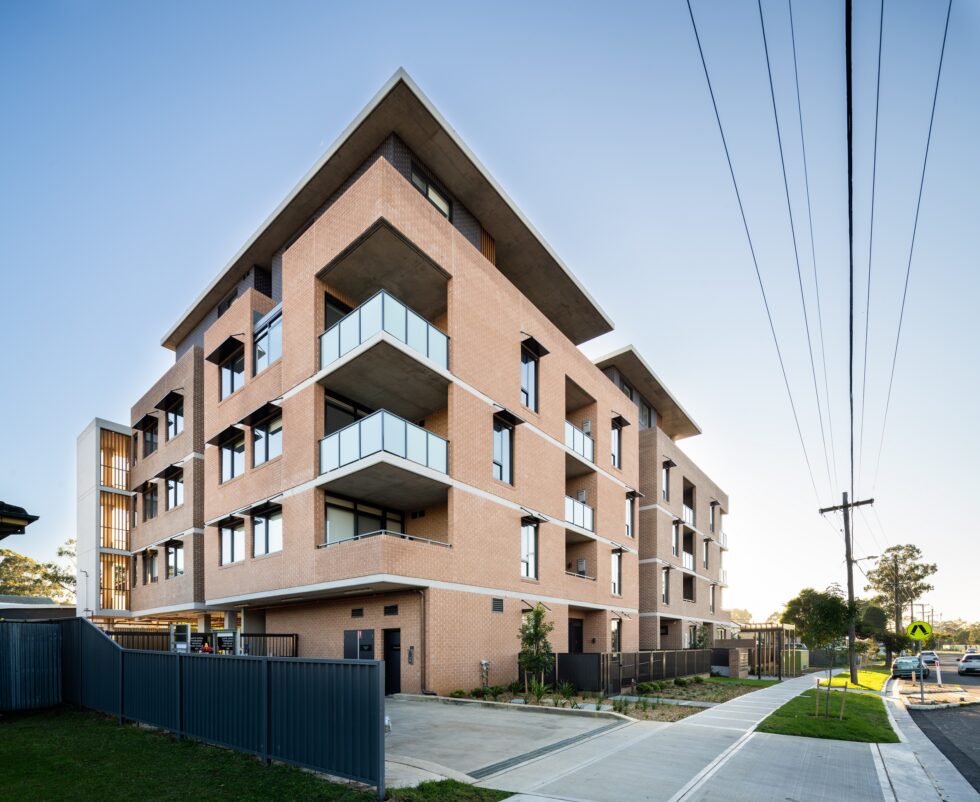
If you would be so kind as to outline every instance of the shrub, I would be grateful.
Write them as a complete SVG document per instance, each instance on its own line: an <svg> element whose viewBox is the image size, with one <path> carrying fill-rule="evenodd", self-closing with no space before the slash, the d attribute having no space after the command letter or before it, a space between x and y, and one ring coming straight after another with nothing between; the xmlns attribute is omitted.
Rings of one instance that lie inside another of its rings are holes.
<svg viewBox="0 0 980 802"><path fill-rule="evenodd" d="M575 694L575 688L574 684L568 681L563 681L557 685L556 689L558 694L565 703L571 705L571 700Z"/></svg>
<svg viewBox="0 0 980 802"><path fill-rule="evenodd" d="M536 679L530 682L529 689L530 694L534 700L535 704L540 705L545 695L547 695L551 690L550 686Z"/></svg>
<svg viewBox="0 0 980 802"><path fill-rule="evenodd" d="M505 692L505 688L501 686L489 686L484 693L484 698L488 698L492 701L496 702Z"/></svg>
<svg viewBox="0 0 980 802"><path fill-rule="evenodd" d="M523 687L519 681L516 680L508 685L508 690L513 696L518 696L522 693Z"/></svg>
<svg viewBox="0 0 980 802"><path fill-rule="evenodd" d="M484 697L485 691L481 686L472 690L469 695L474 698L479 699Z"/></svg>
<svg viewBox="0 0 980 802"><path fill-rule="evenodd" d="M466 698L470 695L466 691L459 689L451 691L448 697L458 699L462 698Z"/></svg>
<svg viewBox="0 0 980 802"><path fill-rule="evenodd" d="M700 675L697 675L693 677L692 678L693 683L698 684L703 684L705 680L704 677Z"/></svg>
<svg viewBox="0 0 980 802"><path fill-rule="evenodd" d="M678 687L686 687L688 684L688 679L681 677L674 680L674 685Z"/></svg>

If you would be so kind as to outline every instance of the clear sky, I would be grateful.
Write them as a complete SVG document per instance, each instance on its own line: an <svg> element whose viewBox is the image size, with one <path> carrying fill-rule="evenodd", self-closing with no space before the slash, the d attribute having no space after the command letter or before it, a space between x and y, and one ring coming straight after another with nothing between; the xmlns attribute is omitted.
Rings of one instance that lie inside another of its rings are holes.
<svg viewBox="0 0 980 802"><path fill-rule="evenodd" d="M8 2L0 3L0 260L4 353L0 397L0 497L42 516L25 537L3 543L45 560L74 530L75 437L95 415L128 422L129 408L172 362L173 354L157 345L163 334L397 67L404 66L617 323L616 331L585 347L594 356L633 342L705 430L682 445L731 495L728 607L745 607L764 618L803 587L844 581L842 537L820 517L787 401L684 0L636 3L210 3ZM940 568L930 600L944 617L978 617L977 434L980 162L977 155L980 3L954 0L894 389L878 482L873 477L946 5L938 1L887 0L884 31L865 436L858 496L874 495L876 513L856 517L857 556L879 554L886 544L916 542ZM793 0L838 482L828 479L818 421L757 8L751 0L693 0L822 504L839 503L847 464L847 242L842 1ZM879 3L857 0L855 54L855 221L859 411ZM823 384L786 0L763 0L820 389Z"/></svg>

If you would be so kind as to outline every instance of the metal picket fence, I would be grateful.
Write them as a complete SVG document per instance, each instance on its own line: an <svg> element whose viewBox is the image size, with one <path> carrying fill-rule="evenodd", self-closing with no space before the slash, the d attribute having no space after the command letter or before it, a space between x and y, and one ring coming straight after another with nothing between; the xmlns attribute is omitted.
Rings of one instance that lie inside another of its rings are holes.
<svg viewBox="0 0 980 802"><path fill-rule="evenodd" d="M555 682L569 681L579 690L602 691L612 696L641 682L674 678L710 672L711 649L687 649L660 651L593 653L562 653L556 655Z"/></svg>

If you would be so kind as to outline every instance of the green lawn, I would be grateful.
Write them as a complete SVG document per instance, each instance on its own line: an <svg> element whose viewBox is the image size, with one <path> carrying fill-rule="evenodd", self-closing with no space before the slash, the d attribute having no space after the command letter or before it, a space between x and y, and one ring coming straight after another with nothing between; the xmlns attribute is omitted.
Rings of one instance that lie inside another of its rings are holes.
<svg viewBox="0 0 980 802"><path fill-rule="evenodd" d="M61 709L0 717L0 798L32 800L168 800L195 797L208 800L316 800L320 802L368 802L376 799L375 793L329 782L301 769L283 765L266 766L253 757L187 740L181 741L167 734L130 725L119 726L115 720L97 714ZM425 784L415 789L389 790L388 799L403 802L496 802L509 794L447 781Z"/></svg>
<svg viewBox="0 0 980 802"><path fill-rule="evenodd" d="M882 700L874 696L858 693L847 693L843 720L837 720L846 693L834 690L830 694L830 718L816 717L814 696L817 691L811 690L791 700L766 718L758 727L758 731L778 734L875 743L895 743L899 740L890 725ZM822 714L825 708L827 691L820 693L820 708Z"/></svg>
<svg viewBox="0 0 980 802"><path fill-rule="evenodd" d="M870 667L858 671L858 681L856 685L849 681L849 670L834 675L831 681L831 687L844 687L876 691L880 691L891 675L890 669L883 667ZM820 684L825 688L827 684L826 680L820 680Z"/></svg>

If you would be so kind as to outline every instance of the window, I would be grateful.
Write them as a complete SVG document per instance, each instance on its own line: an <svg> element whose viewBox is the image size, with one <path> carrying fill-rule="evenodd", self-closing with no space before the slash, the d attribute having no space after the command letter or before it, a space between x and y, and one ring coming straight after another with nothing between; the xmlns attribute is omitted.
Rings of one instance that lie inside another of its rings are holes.
<svg viewBox="0 0 980 802"><path fill-rule="evenodd" d="M220 365L220 398L224 399L244 386L244 348L239 348Z"/></svg>
<svg viewBox="0 0 980 802"><path fill-rule="evenodd" d="M621 425L618 421L614 421L611 428L611 451L612 465L617 468L621 468L621 443L622 429Z"/></svg>
<svg viewBox="0 0 980 802"><path fill-rule="evenodd" d="M613 551L611 557L612 594L617 596L622 594L622 553L618 551Z"/></svg>
<svg viewBox="0 0 980 802"><path fill-rule="evenodd" d="M716 586L712 584L709 591L709 612L715 612L716 596Z"/></svg>
<svg viewBox="0 0 980 802"><path fill-rule="evenodd" d="M167 492L166 507L168 511L182 505L184 501L184 489L183 470L177 470L170 477L166 479Z"/></svg>
<svg viewBox="0 0 980 802"><path fill-rule="evenodd" d="M220 476L221 482L226 482L244 473L245 467L245 439L242 433L225 441L220 447L221 463L221 469Z"/></svg>
<svg viewBox="0 0 980 802"><path fill-rule="evenodd" d="M280 456L282 452L282 415L277 415L253 427L253 466L261 465L269 460Z"/></svg>
<svg viewBox="0 0 980 802"><path fill-rule="evenodd" d="M174 544L166 547L166 579L184 575L184 551L183 544Z"/></svg>
<svg viewBox="0 0 980 802"><path fill-rule="evenodd" d="M150 483L143 493L143 520L147 521L157 517L158 491L158 486L154 483Z"/></svg>
<svg viewBox="0 0 980 802"><path fill-rule="evenodd" d="M614 618L611 622L611 652L621 652L620 626L620 619Z"/></svg>
<svg viewBox="0 0 980 802"><path fill-rule="evenodd" d="M661 570L661 600L664 605L669 605L670 603L669 568L663 567Z"/></svg>
<svg viewBox="0 0 980 802"><path fill-rule="evenodd" d="M399 613L399 609L397 603L392 605L385 605L383 609L383 616L397 616Z"/></svg>
<svg viewBox="0 0 980 802"><path fill-rule="evenodd" d="M493 424L493 478L513 485L513 427L496 417Z"/></svg>
<svg viewBox="0 0 980 802"><path fill-rule="evenodd" d="M253 376L258 374L282 357L282 320L281 315L277 315L270 321L262 326L255 332L253 340Z"/></svg>
<svg viewBox="0 0 980 802"><path fill-rule="evenodd" d="M634 507L635 503L633 495L627 495L625 501L625 532L626 536L631 538L634 537Z"/></svg>
<svg viewBox="0 0 980 802"><path fill-rule="evenodd" d="M709 567L709 547L710 541L706 539L703 542L703 553L702 558L703 564L703 568L708 569Z"/></svg>
<svg viewBox="0 0 980 802"><path fill-rule="evenodd" d="M525 346L521 347L521 403L526 407L534 411L538 411L538 356Z"/></svg>
<svg viewBox="0 0 980 802"><path fill-rule="evenodd" d="M135 528L137 526L138 512L138 506L137 497L133 496L130 500L131 524L131 528Z"/></svg>
<svg viewBox="0 0 980 802"><path fill-rule="evenodd" d="M452 208L451 203L446 194L434 185L425 172L417 165L413 163L412 168L412 183L447 219L452 220Z"/></svg>
<svg viewBox="0 0 980 802"><path fill-rule="evenodd" d="M144 584L157 582L158 578L157 559L157 553L154 549L143 552L143 567L144 571L143 582Z"/></svg>
<svg viewBox="0 0 980 802"><path fill-rule="evenodd" d="M222 526L220 530L221 550L221 565L244 561L245 535L244 523L239 524Z"/></svg>
<svg viewBox="0 0 980 802"><path fill-rule="evenodd" d="M327 293L325 293L325 328L329 329L352 311L351 307Z"/></svg>
<svg viewBox="0 0 980 802"><path fill-rule="evenodd" d="M716 514L716 504L712 502L709 506L709 529L711 532L715 532Z"/></svg>
<svg viewBox="0 0 980 802"><path fill-rule="evenodd" d="M656 419L656 414L652 408L646 402L641 400L639 403L639 418L640 428L643 429L651 428L654 426Z"/></svg>
<svg viewBox="0 0 980 802"><path fill-rule="evenodd" d="M282 551L283 546L282 531L282 508L277 506L257 513L253 515L253 557Z"/></svg>
<svg viewBox="0 0 980 802"><path fill-rule="evenodd" d="M217 305L217 317L221 317L230 307L236 298L238 293L237 287Z"/></svg>
<svg viewBox="0 0 980 802"><path fill-rule="evenodd" d="M404 516L402 512L384 509L332 496L326 496L325 530L325 543L332 544L383 531L398 533L404 533Z"/></svg>
<svg viewBox="0 0 980 802"><path fill-rule="evenodd" d="M537 557L538 537L538 528L536 523L523 523L521 529L521 576L525 578L538 579L538 561Z"/></svg>
<svg viewBox="0 0 980 802"><path fill-rule="evenodd" d="M139 438L137 433L132 433L132 463L135 464L138 460L138 452Z"/></svg>
<svg viewBox="0 0 980 802"><path fill-rule="evenodd" d="M662 466L662 499L669 502L670 492L670 470L671 464L669 461L665 461Z"/></svg>
<svg viewBox="0 0 980 802"><path fill-rule="evenodd" d="M143 432L143 454L145 458L156 451L158 446L158 423L154 418L152 425L148 425Z"/></svg>
<svg viewBox="0 0 980 802"><path fill-rule="evenodd" d="M184 412L183 401L181 398L166 410L166 435L167 441L182 433L184 429Z"/></svg>
<svg viewBox="0 0 980 802"><path fill-rule="evenodd" d="M680 525L678 523L674 523L672 529L672 553L674 557L679 556L680 529Z"/></svg>

